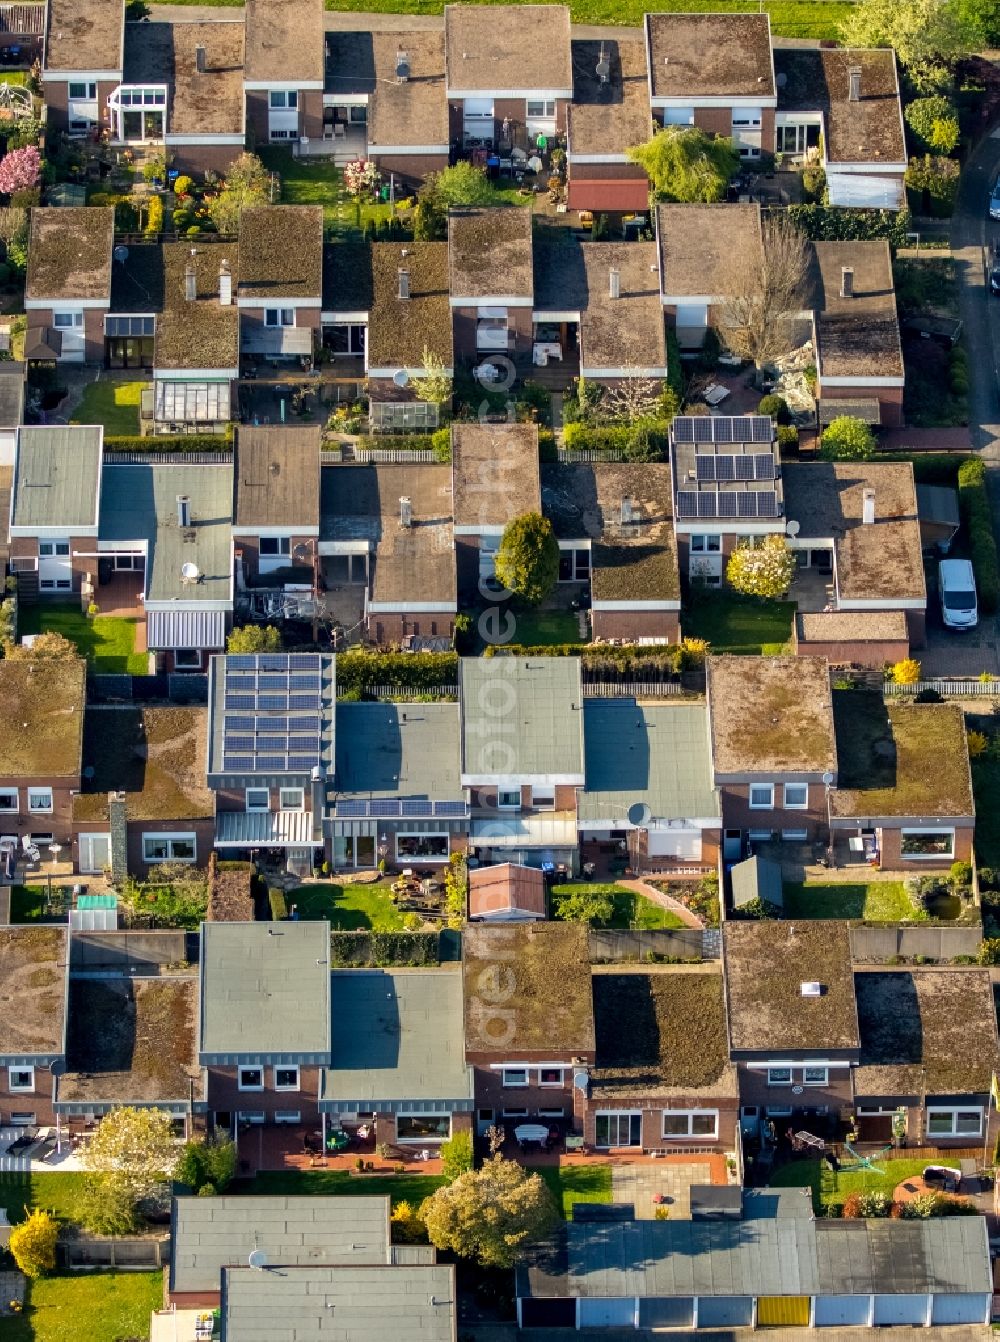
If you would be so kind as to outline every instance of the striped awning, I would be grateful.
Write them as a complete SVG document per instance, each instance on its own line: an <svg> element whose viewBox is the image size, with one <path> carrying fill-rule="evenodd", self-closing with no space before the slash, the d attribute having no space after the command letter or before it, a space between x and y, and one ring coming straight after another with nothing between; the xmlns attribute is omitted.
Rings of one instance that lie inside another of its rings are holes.
<svg viewBox="0 0 1000 1342"><path fill-rule="evenodd" d="M555 847L576 847L578 840L575 814L571 812L543 812L536 814L523 814L473 821L471 839L473 845L492 848Z"/></svg>
<svg viewBox="0 0 1000 1342"><path fill-rule="evenodd" d="M213 610L147 610L147 645L152 650L196 649L203 650L221 649L225 646L226 612Z"/></svg>
<svg viewBox="0 0 1000 1342"><path fill-rule="evenodd" d="M300 811L250 812L222 811L217 813L215 847L322 847L323 839L314 837L312 812Z"/></svg>

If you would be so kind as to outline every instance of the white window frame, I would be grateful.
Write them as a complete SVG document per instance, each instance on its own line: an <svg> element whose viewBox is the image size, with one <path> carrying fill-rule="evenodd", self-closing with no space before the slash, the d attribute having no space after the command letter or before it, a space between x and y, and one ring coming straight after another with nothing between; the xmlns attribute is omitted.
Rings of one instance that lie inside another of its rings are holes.
<svg viewBox="0 0 1000 1342"><path fill-rule="evenodd" d="M279 792L279 810L284 811L303 811L305 807L304 789L300 787L282 787ZM293 797L298 799L290 801L286 799Z"/></svg>
<svg viewBox="0 0 1000 1342"><path fill-rule="evenodd" d="M82 329L84 325L83 311L63 311L59 312L53 311L53 324L54 328L62 330Z"/></svg>
<svg viewBox="0 0 1000 1342"><path fill-rule="evenodd" d="M540 1067L538 1071L538 1083L541 1088L562 1088L565 1084L565 1068L560 1068ZM551 1080L547 1081L543 1079L543 1072L558 1072L558 1080Z"/></svg>
<svg viewBox="0 0 1000 1342"><path fill-rule="evenodd" d="M506 1089L511 1088L526 1088L529 1084L529 1069L526 1067L506 1067L501 1070L502 1087ZM524 1079L518 1080L508 1079L514 1076L519 1076Z"/></svg>
<svg viewBox="0 0 1000 1342"><path fill-rule="evenodd" d="M238 1119L251 1125L262 1126L266 1123L266 1111L261 1110L253 1111L238 1111Z"/></svg>
<svg viewBox="0 0 1000 1342"><path fill-rule="evenodd" d="M301 1121L301 1110L275 1110L273 1114L273 1120L276 1125L298 1125Z"/></svg>
<svg viewBox="0 0 1000 1342"><path fill-rule="evenodd" d="M298 1065L274 1065L272 1078L274 1091L286 1092L299 1091L301 1087L300 1069ZM279 1083L278 1074L285 1071L293 1072L295 1079L293 1084Z"/></svg>
<svg viewBox="0 0 1000 1342"><path fill-rule="evenodd" d="M8 1070L8 1093L33 1093L35 1089L35 1066L10 1066ZM15 1084L15 1075L25 1075L29 1078L27 1084Z"/></svg>
<svg viewBox="0 0 1000 1342"><path fill-rule="evenodd" d="M269 110L297 110L298 104L298 95L297 90L271 90L269 97Z"/></svg>
<svg viewBox="0 0 1000 1342"><path fill-rule="evenodd" d="M535 120L554 119L556 115L556 99L526 99L526 119Z"/></svg>
<svg viewBox="0 0 1000 1342"><path fill-rule="evenodd" d="M27 789L27 809L30 814L51 814L54 810L54 796L52 787L30 786Z"/></svg>
<svg viewBox="0 0 1000 1342"><path fill-rule="evenodd" d="M450 835L448 831L415 832L411 831L396 831L395 837L396 862L417 863L433 863L438 864L448 861L450 842ZM406 839L426 840L435 839L444 841L444 852L435 854L413 854L400 851L400 841Z"/></svg>
<svg viewBox="0 0 1000 1342"><path fill-rule="evenodd" d="M722 550L722 537L718 535L694 534L689 537L689 546L691 551L695 553L705 553L720 554Z"/></svg>
<svg viewBox="0 0 1000 1342"><path fill-rule="evenodd" d="M805 828L781 828L781 839L786 842L798 842L800 843L808 841L808 830Z"/></svg>
<svg viewBox="0 0 1000 1342"><path fill-rule="evenodd" d="M173 649L174 666L176 670L202 670L202 651L198 649Z"/></svg>
<svg viewBox="0 0 1000 1342"><path fill-rule="evenodd" d="M520 787L514 788L497 788L497 809L517 810L521 810L521 791ZM505 796L510 797L516 793L517 800L514 802L501 800Z"/></svg>
<svg viewBox="0 0 1000 1342"><path fill-rule="evenodd" d="M532 808L538 810L555 810L555 785L550 785L532 786Z"/></svg>
<svg viewBox="0 0 1000 1342"><path fill-rule="evenodd" d="M260 1064L253 1065L240 1065L237 1069L237 1087L240 1092L252 1092L259 1093L265 1090L265 1079L264 1066ZM260 1084L245 1084L243 1075L248 1072L254 1072L260 1075Z"/></svg>
<svg viewBox="0 0 1000 1342"><path fill-rule="evenodd" d="M774 810L774 802L775 787L773 783L750 783L748 791L748 804L750 810ZM763 792L766 791L768 798L767 802L754 801L754 792Z"/></svg>
<svg viewBox="0 0 1000 1342"><path fill-rule="evenodd" d="M563 1107L555 1108L547 1108L539 1107L538 1112L539 1118L548 1118L561 1119L565 1117L565 1110Z"/></svg>
<svg viewBox="0 0 1000 1342"><path fill-rule="evenodd" d="M825 1087L829 1085L829 1068L825 1066L815 1066L803 1065L802 1084L807 1087L814 1086Z"/></svg>
<svg viewBox="0 0 1000 1342"><path fill-rule="evenodd" d="M78 102L96 101L98 95L97 90L97 83L93 81L80 80L68 82L67 95L70 100ZM74 92L74 89L83 91Z"/></svg>
<svg viewBox="0 0 1000 1342"><path fill-rule="evenodd" d="M245 811L249 813L254 812L265 812L270 810L270 790L266 787L249 787L245 789ZM251 800L253 794L262 794L264 799L264 805L257 804Z"/></svg>
<svg viewBox="0 0 1000 1342"><path fill-rule="evenodd" d="M0 789L0 813L17 813L19 810L19 788L14 788L5 787ZM12 800L13 804L9 805L5 804L8 799Z"/></svg>
<svg viewBox="0 0 1000 1342"><path fill-rule="evenodd" d="M767 1085L777 1087L786 1087L792 1085L793 1081L793 1071L790 1065L787 1067L769 1067L767 1070Z"/></svg>
<svg viewBox="0 0 1000 1342"><path fill-rule="evenodd" d="M435 1111L419 1112L396 1113L395 1118L395 1139L398 1145L417 1146L430 1143L438 1143L450 1140L453 1125L451 1113ZM447 1121L448 1129L447 1135L438 1134L405 1136L399 1136L399 1123L401 1119L419 1119L422 1118Z"/></svg>
<svg viewBox="0 0 1000 1342"><path fill-rule="evenodd" d="M174 832L166 833L148 832L142 834L143 860L148 864L171 861L197 864L197 835L193 832ZM190 844L191 850L190 855L179 855L173 850L176 843ZM166 856L149 855L150 846L166 844Z"/></svg>
<svg viewBox="0 0 1000 1342"><path fill-rule="evenodd" d="M38 543L39 558L64 558L70 556L70 542L66 540L43 540Z"/></svg>
<svg viewBox="0 0 1000 1342"><path fill-rule="evenodd" d="M693 1109L691 1110L662 1110L661 1115L661 1135L665 1141L709 1141L718 1139L719 1125L719 1115L718 1110L707 1110ZM666 1128L667 1118L675 1119L682 1118L687 1120L688 1131L684 1133L667 1133ZM694 1119L707 1117L713 1120L713 1129L711 1133L697 1133L693 1131Z"/></svg>
<svg viewBox="0 0 1000 1342"><path fill-rule="evenodd" d="M505 1108L502 1110L501 1117L505 1118L523 1118L528 1117L528 1109L524 1107Z"/></svg>
<svg viewBox="0 0 1000 1342"><path fill-rule="evenodd" d="M272 536L261 536L259 543L259 552L262 557L275 558L291 557L291 541L290 537Z"/></svg>
<svg viewBox="0 0 1000 1342"><path fill-rule="evenodd" d="M955 853L955 829L901 829L900 834L900 854L901 860L910 861L954 861ZM924 836L930 834L950 835L951 847L949 852L936 852L916 853L904 851L904 842L907 836L914 835L920 835Z"/></svg>
<svg viewBox="0 0 1000 1342"><path fill-rule="evenodd" d="M610 1111L598 1111L595 1115L595 1146L599 1149L605 1150L616 1149L642 1149L642 1111L612 1110ZM609 1142L605 1145L600 1143L597 1139L596 1125L599 1119L613 1119L617 1130L615 1135L620 1137L620 1128L624 1119L629 1129L629 1141L624 1144L617 1142ZM632 1121L638 1117L639 1122L639 1138L637 1142L631 1142L631 1135Z"/></svg>
<svg viewBox="0 0 1000 1342"><path fill-rule="evenodd" d="M277 307L264 309L264 323L267 328L295 327L295 310L291 308L284 308Z"/></svg>
<svg viewBox="0 0 1000 1342"><path fill-rule="evenodd" d="M808 809L809 802L808 787L808 783L785 783L783 786L783 803L784 809ZM803 800L797 801L790 800L790 789L801 789L803 793Z"/></svg>
<svg viewBox="0 0 1000 1342"><path fill-rule="evenodd" d="M751 129L760 129L762 125L762 115L760 109L744 109L734 108L732 112L731 124L732 128Z"/></svg>
<svg viewBox="0 0 1000 1342"><path fill-rule="evenodd" d="M982 1136L983 1126L983 1111L981 1106L966 1106L954 1105L952 1106L928 1106L926 1131L927 1137L942 1137L949 1138L968 1137L973 1138ZM979 1122L976 1131L958 1131L958 1118L960 1114L977 1114ZM950 1116L951 1122L949 1131L933 1130L931 1125L934 1116Z"/></svg>

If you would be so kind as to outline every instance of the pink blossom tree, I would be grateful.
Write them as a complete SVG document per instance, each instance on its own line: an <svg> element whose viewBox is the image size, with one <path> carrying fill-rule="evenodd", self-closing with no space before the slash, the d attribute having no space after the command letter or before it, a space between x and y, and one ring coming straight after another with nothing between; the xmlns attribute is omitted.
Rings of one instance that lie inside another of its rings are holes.
<svg viewBox="0 0 1000 1342"><path fill-rule="evenodd" d="M38 148L34 146L28 146L24 148L12 150L0 161L0 193L11 194L19 191L30 190L38 185L41 173L41 160Z"/></svg>

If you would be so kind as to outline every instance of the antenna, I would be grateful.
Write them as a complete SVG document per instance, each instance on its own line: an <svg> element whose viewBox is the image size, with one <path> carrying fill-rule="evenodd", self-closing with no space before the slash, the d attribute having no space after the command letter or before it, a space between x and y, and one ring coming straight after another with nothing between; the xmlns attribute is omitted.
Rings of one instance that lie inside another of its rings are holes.
<svg viewBox="0 0 1000 1342"><path fill-rule="evenodd" d="M185 268L184 278L185 288L185 300L192 303L197 297L197 275L193 260L189 260ZM191 257L195 257L195 253L192 249Z"/></svg>
<svg viewBox="0 0 1000 1342"><path fill-rule="evenodd" d="M183 585L192 585L197 583L200 579L200 571L198 567L195 563L189 561L182 564L181 569L181 581Z"/></svg>
<svg viewBox="0 0 1000 1342"><path fill-rule="evenodd" d="M799 534L800 528L799 520L791 519L786 523L785 530L786 535L793 538Z"/></svg>
<svg viewBox="0 0 1000 1342"><path fill-rule="evenodd" d="M400 388L406 387L409 382L409 375L406 369L402 368L397 370L393 375L392 380L395 385Z"/></svg>
<svg viewBox="0 0 1000 1342"><path fill-rule="evenodd" d="M206 72L206 49L204 45L198 44L195 48L195 65L197 73L202 74Z"/></svg>
<svg viewBox="0 0 1000 1342"><path fill-rule="evenodd" d="M627 814L628 820L631 825L637 828L642 828L647 827L652 817L652 813L648 805L642 802L637 802L629 807Z"/></svg>
<svg viewBox="0 0 1000 1342"><path fill-rule="evenodd" d="M627 496L623 496L621 500L621 506L620 519L623 526L627 525L633 522L634 518L634 513L633 504L631 498Z"/></svg>
<svg viewBox="0 0 1000 1342"><path fill-rule="evenodd" d="M609 295L611 299L615 300L620 297L621 287L621 278L619 269L616 267L612 267L609 272Z"/></svg>
<svg viewBox="0 0 1000 1342"><path fill-rule="evenodd" d="M402 300L407 300L411 297L410 280L410 273L408 269L404 268L399 268L398 273L398 297Z"/></svg>

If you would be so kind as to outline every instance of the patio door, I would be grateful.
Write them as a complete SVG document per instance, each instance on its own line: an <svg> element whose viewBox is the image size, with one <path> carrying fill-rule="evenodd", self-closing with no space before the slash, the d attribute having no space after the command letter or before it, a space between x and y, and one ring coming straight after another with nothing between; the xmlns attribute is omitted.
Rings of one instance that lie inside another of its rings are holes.
<svg viewBox="0 0 1000 1342"><path fill-rule="evenodd" d="M72 591L72 562L69 539L64 540L43 540L38 543L39 560L38 567L39 589L44 592Z"/></svg>
<svg viewBox="0 0 1000 1342"><path fill-rule="evenodd" d="M109 834L94 833L90 834L80 833L79 838L79 869L81 873L98 874L111 867L111 842Z"/></svg>

